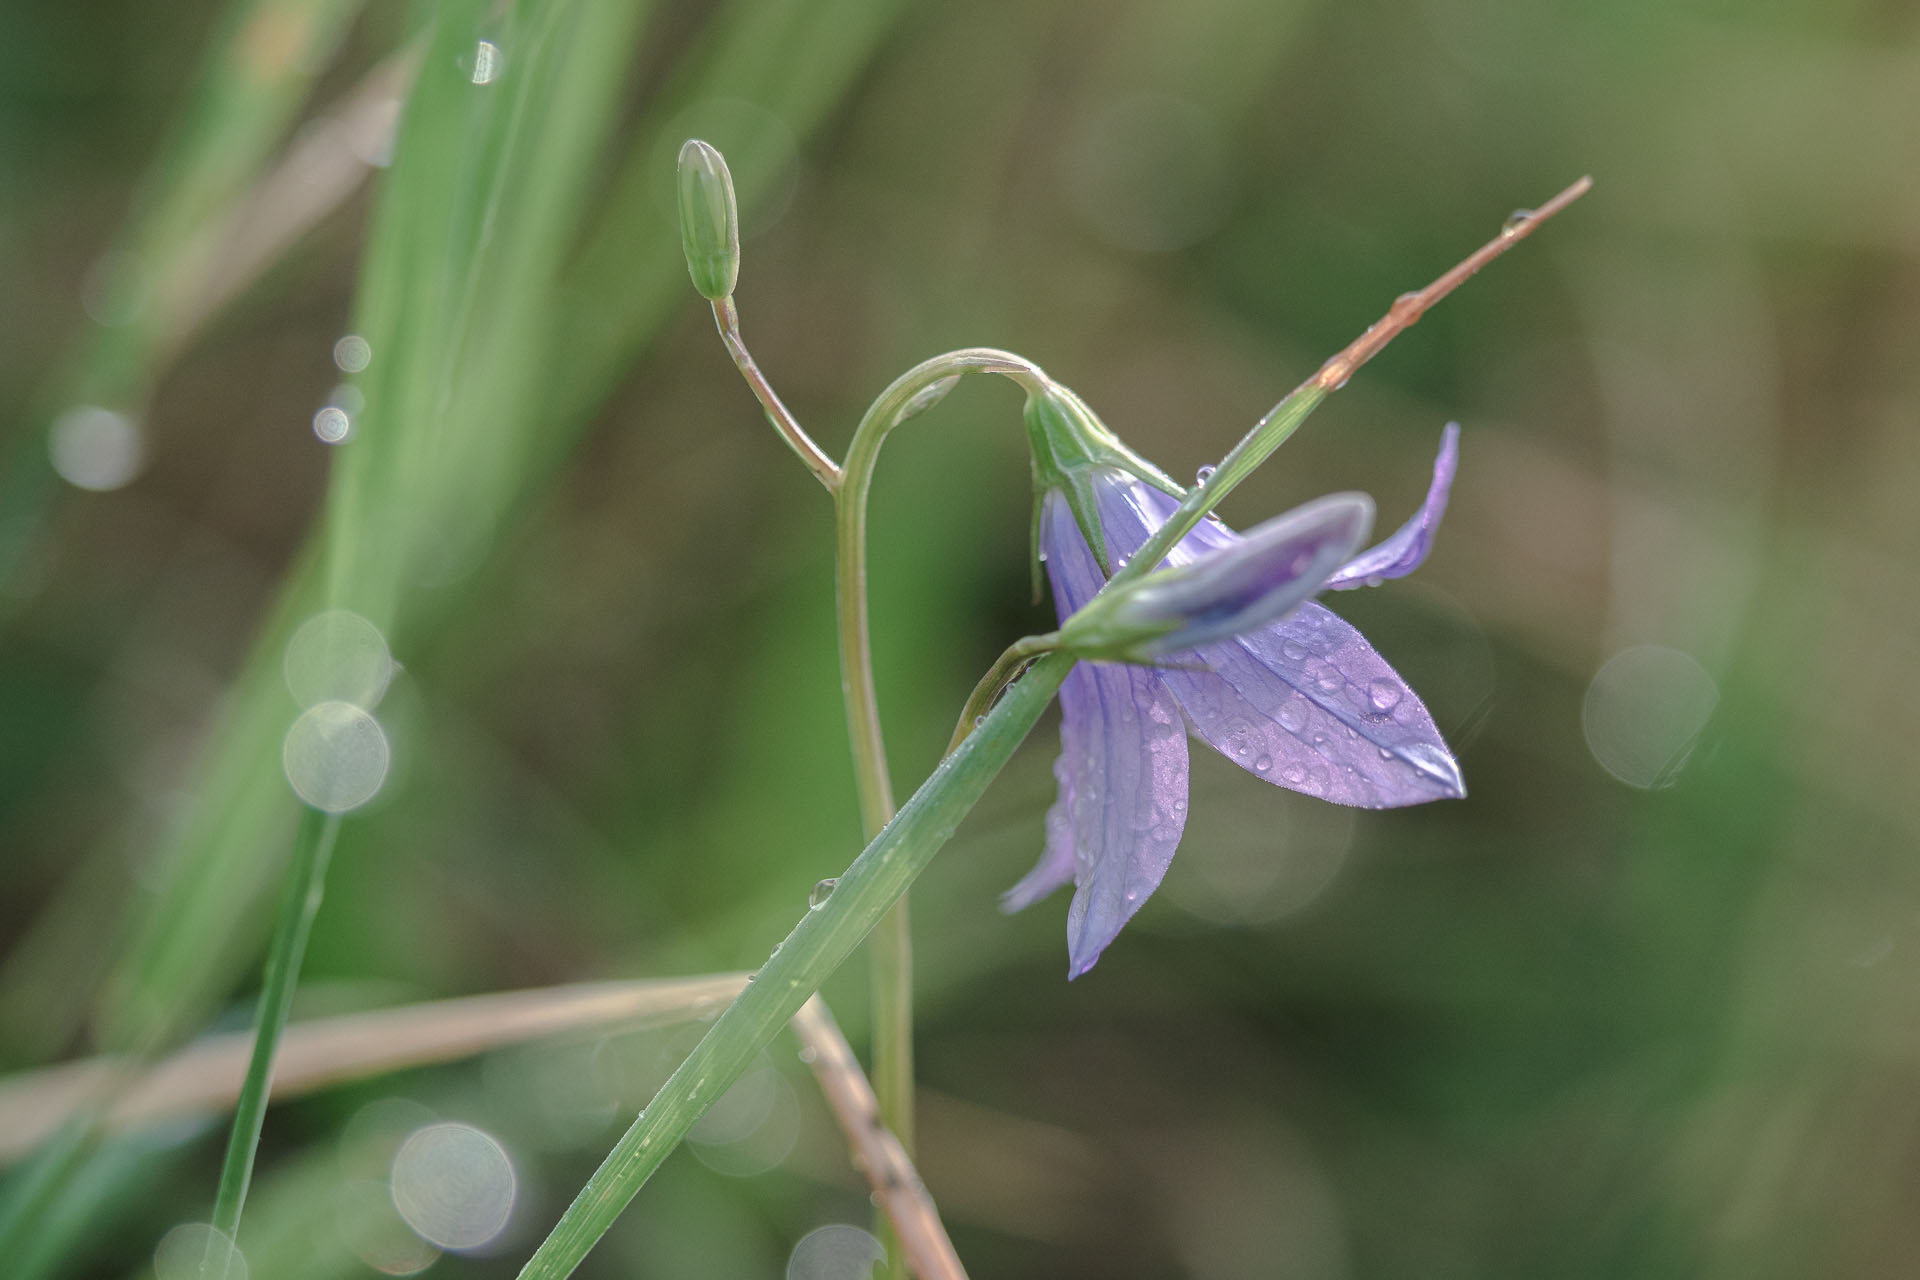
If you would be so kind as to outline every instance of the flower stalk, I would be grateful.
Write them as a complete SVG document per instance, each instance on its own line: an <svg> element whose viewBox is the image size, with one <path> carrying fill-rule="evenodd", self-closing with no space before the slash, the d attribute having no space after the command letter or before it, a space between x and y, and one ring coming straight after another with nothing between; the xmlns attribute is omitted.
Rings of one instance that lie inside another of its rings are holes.
<svg viewBox="0 0 1920 1280"><path fill-rule="evenodd" d="M833 490L836 518L836 617L844 702L864 830L871 841L894 816L895 808L877 704L869 616L866 525L868 496L881 445L892 428L933 404L966 372L996 372L1031 381L1042 376L1034 365L1013 354L986 347L951 352L924 362L896 379L872 404L855 430ZM904 893L874 932L870 949L872 1078L881 1118L910 1158L915 1148L911 911ZM898 1274L896 1242L887 1223L880 1223L891 1274Z"/></svg>

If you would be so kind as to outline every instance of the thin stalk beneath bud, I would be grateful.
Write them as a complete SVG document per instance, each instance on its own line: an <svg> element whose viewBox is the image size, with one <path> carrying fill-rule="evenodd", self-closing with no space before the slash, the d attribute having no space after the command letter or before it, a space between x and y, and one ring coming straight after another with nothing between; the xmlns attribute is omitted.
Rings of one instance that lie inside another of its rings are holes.
<svg viewBox="0 0 1920 1280"><path fill-rule="evenodd" d="M1273 452L1330 393L1344 387L1352 374L1441 299L1591 188L1591 177L1582 177L1536 210L1516 212L1496 237L1421 290L1401 295L1383 317L1268 412L1223 459L1207 480L1190 490L1176 511L1111 578L1109 585L1139 578L1160 564L1170 550Z"/></svg>
<svg viewBox="0 0 1920 1280"><path fill-rule="evenodd" d="M711 305L720 335L737 368L763 408L771 424L807 467L830 493L836 491L841 480L840 468L811 439L777 395L747 349L740 331L737 311L730 297L713 301Z"/></svg>

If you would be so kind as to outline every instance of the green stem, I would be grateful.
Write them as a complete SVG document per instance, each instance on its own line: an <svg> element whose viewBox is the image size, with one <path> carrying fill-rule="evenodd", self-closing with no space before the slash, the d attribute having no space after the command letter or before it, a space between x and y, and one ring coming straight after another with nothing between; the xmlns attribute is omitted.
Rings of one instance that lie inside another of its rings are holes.
<svg viewBox="0 0 1920 1280"><path fill-rule="evenodd" d="M521 1280L562 1280L576 1267L701 1114L741 1076L762 1049L893 906L948 839L1050 703L1075 660L1056 653L1040 660L1008 691L977 730L949 755L841 877L829 899L808 913L768 959L746 990L723 1012L609 1154L520 1273Z"/></svg>
<svg viewBox="0 0 1920 1280"><path fill-rule="evenodd" d="M1190 491L1172 516L1109 581L1122 583L1144 575L1161 563L1167 552L1298 427L1328 394L1345 386L1350 376L1447 295L1592 188L1591 179L1583 176L1537 209L1514 214L1496 236L1421 290L1399 295L1383 317L1331 359L1259 421L1223 459L1209 479Z"/></svg>
<svg viewBox="0 0 1920 1280"><path fill-rule="evenodd" d="M810 437L780 399L748 350L740 331L737 310L730 297L717 300L711 304L717 328L725 346L747 385L761 404L770 424L820 482L831 492L836 491L840 478L839 469Z"/></svg>
<svg viewBox="0 0 1920 1280"><path fill-rule="evenodd" d="M249 1066L238 1098L212 1219L212 1226L229 1241L235 1241L270 1091L273 1060L287 1020L311 926L323 894L324 877L340 824L339 816L304 807L295 837L292 861L287 870L285 892L266 964L256 1016L255 1040ZM231 1253L212 1271L212 1239L202 1269L202 1280L224 1280Z"/></svg>
<svg viewBox="0 0 1920 1280"><path fill-rule="evenodd" d="M1140 578L1161 564L1169 551L1297 429L1328 394L1318 377L1299 386L1261 419L1225 456L1207 480L1191 489L1172 515L1110 579L1109 586Z"/></svg>
<svg viewBox="0 0 1920 1280"><path fill-rule="evenodd" d="M970 371L1000 372L1027 381L1043 376L1035 365L1015 355L988 347L953 351L923 362L898 378L872 404L855 431L835 485L837 621L845 707L865 836L871 840L894 815L894 803L877 706L868 611L866 546L867 500L880 446L891 429L940 393L938 388ZM912 959L909 904L903 895L874 934L871 950L872 1077L881 1117L911 1158L914 1151ZM900 1274L891 1230L882 1221L890 1274Z"/></svg>

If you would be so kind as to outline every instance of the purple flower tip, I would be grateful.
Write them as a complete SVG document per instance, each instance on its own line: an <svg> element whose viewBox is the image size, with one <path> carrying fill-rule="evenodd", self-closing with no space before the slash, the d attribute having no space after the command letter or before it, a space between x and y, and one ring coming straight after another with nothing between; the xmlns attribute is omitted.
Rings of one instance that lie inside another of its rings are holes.
<svg viewBox="0 0 1920 1280"><path fill-rule="evenodd" d="M1420 509L1394 534L1352 560L1330 579L1326 586L1337 591L1376 585L1387 579L1403 577L1415 570L1425 560L1447 504L1450 489L1457 467L1460 424L1446 424L1429 491Z"/></svg>

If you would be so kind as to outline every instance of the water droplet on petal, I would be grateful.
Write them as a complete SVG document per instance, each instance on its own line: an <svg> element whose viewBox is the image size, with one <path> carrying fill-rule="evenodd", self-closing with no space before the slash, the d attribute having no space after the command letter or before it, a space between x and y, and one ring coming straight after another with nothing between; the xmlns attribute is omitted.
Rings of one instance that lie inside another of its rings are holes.
<svg viewBox="0 0 1920 1280"><path fill-rule="evenodd" d="M1272 768L1273 762L1271 756L1263 755L1254 760L1254 767L1255 771L1263 774L1267 772Z"/></svg>
<svg viewBox="0 0 1920 1280"><path fill-rule="evenodd" d="M1290 764L1283 769L1282 778L1289 784L1298 785L1305 780L1305 771L1299 764Z"/></svg>
<svg viewBox="0 0 1920 1280"><path fill-rule="evenodd" d="M1306 700L1294 694L1279 710L1276 717L1277 723L1287 732L1297 734L1306 728L1308 717Z"/></svg>
<svg viewBox="0 0 1920 1280"><path fill-rule="evenodd" d="M1384 715L1391 712L1402 701L1403 692L1396 682L1383 678L1377 678L1370 682L1368 689L1368 699L1371 709L1377 714Z"/></svg>
<svg viewBox="0 0 1920 1280"><path fill-rule="evenodd" d="M1308 652L1304 646L1291 640L1282 643L1282 654L1288 660L1294 662L1300 662L1308 656Z"/></svg>
<svg viewBox="0 0 1920 1280"><path fill-rule="evenodd" d="M1449 755L1427 743L1414 743L1402 748L1398 754L1422 773L1453 792L1464 794L1464 783L1457 764Z"/></svg>
<svg viewBox="0 0 1920 1280"><path fill-rule="evenodd" d="M808 903L810 910L816 910L825 905L837 886L838 878L827 878L819 881L814 885L810 893Z"/></svg>

